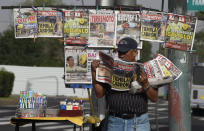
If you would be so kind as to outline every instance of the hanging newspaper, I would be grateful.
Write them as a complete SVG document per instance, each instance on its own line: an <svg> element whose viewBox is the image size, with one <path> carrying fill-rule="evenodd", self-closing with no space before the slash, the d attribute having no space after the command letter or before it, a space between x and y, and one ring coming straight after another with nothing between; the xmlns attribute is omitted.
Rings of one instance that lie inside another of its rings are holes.
<svg viewBox="0 0 204 131"><path fill-rule="evenodd" d="M165 57L160 54L158 54L156 58L147 62L144 63L144 69L148 77L148 82L149 80L150 85L154 86L157 85L161 85L165 84L170 83L175 80L179 78L182 74L182 72L169 60Z"/></svg>
<svg viewBox="0 0 204 131"><path fill-rule="evenodd" d="M141 40L151 41L156 42L164 42L165 38L165 31L166 27L167 15L163 14L165 13L159 12L147 11L143 11L141 15Z"/></svg>
<svg viewBox="0 0 204 131"><path fill-rule="evenodd" d="M142 41L140 41L140 15L139 11L125 11L119 12L121 11L117 11L115 12L117 17L116 16L117 21L116 32L116 43L118 43L120 39L124 38L125 37L130 37L137 41L138 45L138 49L142 49Z"/></svg>
<svg viewBox="0 0 204 131"><path fill-rule="evenodd" d="M100 47L113 48L115 44L115 27L114 23L115 21L115 17L113 11L99 10L96 13L96 10L90 10L89 15L90 28L89 35L89 39L88 41L89 47Z"/></svg>
<svg viewBox="0 0 204 131"><path fill-rule="evenodd" d="M15 34L15 38L32 38L36 37L37 33L37 12L31 8L23 8L21 9L13 9L14 17L14 22Z"/></svg>
<svg viewBox="0 0 204 131"><path fill-rule="evenodd" d="M73 48L69 46L65 46L65 84L71 84L78 83L90 84L92 80L91 77L91 73L89 68L87 67L90 67L90 62L88 62L88 59L87 50L82 49L84 48L77 47L79 48L73 47Z"/></svg>
<svg viewBox="0 0 204 131"><path fill-rule="evenodd" d="M196 18L191 16L187 16L172 14L168 14L168 21L166 31L166 41L164 47L168 48L172 48L185 51L192 50L194 41L195 33L196 30L197 20Z"/></svg>
<svg viewBox="0 0 204 131"><path fill-rule="evenodd" d="M37 23L38 21L37 27L38 37L62 37L63 35L62 29L63 29L62 17L62 13L61 11L57 11L57 10L53 8L39 7L38 6L37 15Z"/></svg>
<svg viewBox="0 0 204 131"><path fill-rule="evenodd" d="M91 62L94 60L99 59L99 50L87 49L86 50L82 47L76 46L65 46L65 84L86 84L92 84L91 66ZM112 51L108 50L100 50L110 55L112 54Z"/></svg>
<svg viewBox="0 0 204 131"><path fill-rule="evenodd" d="M64 10L64 33L65 45L86 45L88 42L89 24L89 18L88 9L87 11L83 10Z"/></svg>

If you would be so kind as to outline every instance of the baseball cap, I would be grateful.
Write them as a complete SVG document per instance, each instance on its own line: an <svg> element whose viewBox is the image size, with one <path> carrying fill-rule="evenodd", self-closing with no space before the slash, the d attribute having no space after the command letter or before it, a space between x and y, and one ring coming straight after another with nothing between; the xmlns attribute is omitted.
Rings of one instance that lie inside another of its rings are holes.
<svg viewBox="0 0 204 131"><path fill-rule="evenodd" d="M129 37L124 37L126 38L122 38L118 43L117 48L118 46L117 50L120 52L126 52L132 49L137 49L137 45L138 45L136 41L133 39Z"/></svg>

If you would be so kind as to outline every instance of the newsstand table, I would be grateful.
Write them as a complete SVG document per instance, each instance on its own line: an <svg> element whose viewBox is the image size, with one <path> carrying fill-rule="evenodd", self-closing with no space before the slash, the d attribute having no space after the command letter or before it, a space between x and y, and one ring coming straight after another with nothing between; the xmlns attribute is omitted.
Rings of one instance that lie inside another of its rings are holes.
<svg viewBox="0 0 204 131"><path fill-rule="evenodd" d="M74 126L73 130L76 131L76 126L80 126L80 128L83 124L83 116L78 116L76 117L35 117L25 118L15 117L11 118L10 123L13 125L15 125L15 131L19 131L19 127L26 124L32 123L32 131L36 131L36 122L68 122L68 124L73 124Z"/></svg>

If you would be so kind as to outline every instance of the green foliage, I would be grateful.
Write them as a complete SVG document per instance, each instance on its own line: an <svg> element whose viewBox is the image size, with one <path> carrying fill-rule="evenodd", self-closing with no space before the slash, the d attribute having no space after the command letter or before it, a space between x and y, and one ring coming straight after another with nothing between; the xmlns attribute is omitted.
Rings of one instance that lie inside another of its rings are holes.
<svg viewBox="0 0 204 131"><path fill-rule="evenodd" d="M195 41L193 46L193 50L196 50L196 52L195 52L198 57L198 61L199 63L203 63L204 61L204 50L203 52L204 48L204 39L203 35L204 37L204 32L201 31L201 32L196 33L195 37Z"/></svg>
<svg viewBox="0 0 204 131"><path fill-rule="evenodd" d="M33 66L47 66L51 67L64 66L64 60L63 43L58 40L54 38L37 38L35 42L34 43L34 39L15 39L13 27L12 27L8 30L7 30L1 34L0 35L0 61L1 59L0 64L11 65Z"/></svg>
<svg viewBox="0 0 204 131"><path fill-rule="evenodd" d="M196 12L195 15L199 20L204 20L204 12Z"/></svg>
<svg viewBox="0 0 204 131"><path fill-rule="evenodd" d="M141 51L141 62L145 62L151 59L152 59L151 54L152 53L151 50L152 46L150 42L146 41L143 41L143 49Z"/></svg>
<svg viewBox="0 0 204 131"><path fill-rule="evenodd" d="M7 97L11 95L12 90L15 77L15 75L11 72L9 72L5 70L0 70L0 97Z"/></svg>

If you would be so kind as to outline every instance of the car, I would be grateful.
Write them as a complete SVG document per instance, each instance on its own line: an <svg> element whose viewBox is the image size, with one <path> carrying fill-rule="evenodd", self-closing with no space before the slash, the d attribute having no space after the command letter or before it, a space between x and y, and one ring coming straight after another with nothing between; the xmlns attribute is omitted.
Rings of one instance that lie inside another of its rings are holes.
<svg viewBox="0 0 204 131"><path fill-rule="evenodd" d="M200 109L204 109L204 76L203 78L204 70L204 66L202 65L195 65L197 66L193 66L192 79L193 77L192 81L191 90L191 108L193 112Z"/></svg>

